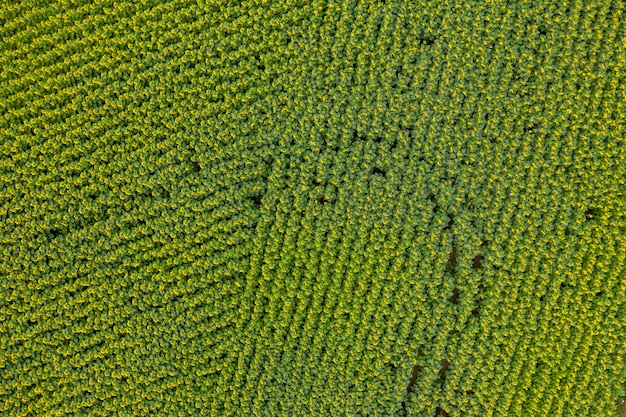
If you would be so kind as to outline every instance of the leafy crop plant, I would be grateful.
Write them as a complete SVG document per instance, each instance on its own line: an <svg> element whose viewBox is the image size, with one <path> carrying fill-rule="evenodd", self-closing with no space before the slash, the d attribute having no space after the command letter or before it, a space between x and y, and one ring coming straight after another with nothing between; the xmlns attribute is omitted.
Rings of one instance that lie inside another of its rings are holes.
<svg viewBox="0 0 626 417"><path fill-rule="evenodd" d="M626 354L626 2L619 0L22 0L6 0L0 3L0 416L197 416L614 417L623 405Z"/></svg>

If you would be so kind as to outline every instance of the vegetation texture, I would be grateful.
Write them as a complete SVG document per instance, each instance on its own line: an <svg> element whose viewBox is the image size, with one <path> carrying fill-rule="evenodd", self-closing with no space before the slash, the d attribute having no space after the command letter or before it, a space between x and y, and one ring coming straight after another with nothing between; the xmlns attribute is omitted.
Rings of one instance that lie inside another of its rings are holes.
<svg viewBox="0 0 626 417"><path fill-rule="evenodd" d="M481 416L615 416L624 392L626 339L626 9L622 0L502 1L402 0L81 0L6 0L0 6L0 416L89 416Z"/></svg>

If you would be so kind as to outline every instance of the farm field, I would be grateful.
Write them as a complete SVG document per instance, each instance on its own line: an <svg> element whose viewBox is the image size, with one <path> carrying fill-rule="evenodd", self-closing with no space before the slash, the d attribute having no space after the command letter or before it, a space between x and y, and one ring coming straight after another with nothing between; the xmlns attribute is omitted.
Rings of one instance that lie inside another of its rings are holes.
<svg viewBox="0 0 626 417"><path fill-rule="evenodd" d="M0 3L0 416L172 416L625 417L626 372L626 2L616 0L512 1L431 0L102 0L8 1Z"/></svg>

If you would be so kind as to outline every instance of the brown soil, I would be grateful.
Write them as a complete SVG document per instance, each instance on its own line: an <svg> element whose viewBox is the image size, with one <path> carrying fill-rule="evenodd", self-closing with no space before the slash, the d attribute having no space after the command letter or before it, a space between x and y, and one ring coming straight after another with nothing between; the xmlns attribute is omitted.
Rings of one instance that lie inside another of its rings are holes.
<svg viewBox="0 0 626 417"><path fill-rule="evenodd" d="M411 378L407 387L407 393L409 393L416 380L420 367L419 365L415 365L413 368Z"/></svg>
<svg viewBox="0 0 626 417"><path fill-rule="evenodd" d="M450 299L450 302L454 304L457 304L460 294L458 288L454 288L453 291L453 293Z"/></svg>
<svg viewBox="0 0 626 417"><path fill-rule="evenodd" d="M439 377L442 381L445 380L445 375L447 371L449 366L449 362L447 359L443 359L442 361L441 359L441 367L439 373Z"/></svg>
<svg viewBox="0 0 626 417"><path fill-rule="evenodd" d="M473 258L473 268L476 269L480 267L481 263L481 262L484 258L483 256L479 254Z"/></svg>
<svg viewBox="0 0 626 417"><path fill-rule="evenodd" d="M626 417L626 398L622 397L618 402L617 416L620 417ZM626 390L626 382L622 384L625 390Z"/></svg>
<svg viewBox="0 0 626 417"><path fill-rule="evenodd" d="M440 407L437 407L435 416L441 416L445 417L449 415L448 414L447 411L446 411Z"/></svg>

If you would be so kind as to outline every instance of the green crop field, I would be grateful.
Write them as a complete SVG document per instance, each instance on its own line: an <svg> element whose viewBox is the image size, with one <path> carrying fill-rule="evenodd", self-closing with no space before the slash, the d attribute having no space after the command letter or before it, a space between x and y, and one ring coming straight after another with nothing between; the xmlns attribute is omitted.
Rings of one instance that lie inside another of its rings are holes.
<svg viewBox="0 0 626 417"><path fill-rule="evenodd" d="M626 0L5 0L0 3L0 416L216 416L615 417L625 412L626 347Z"/></svg>

